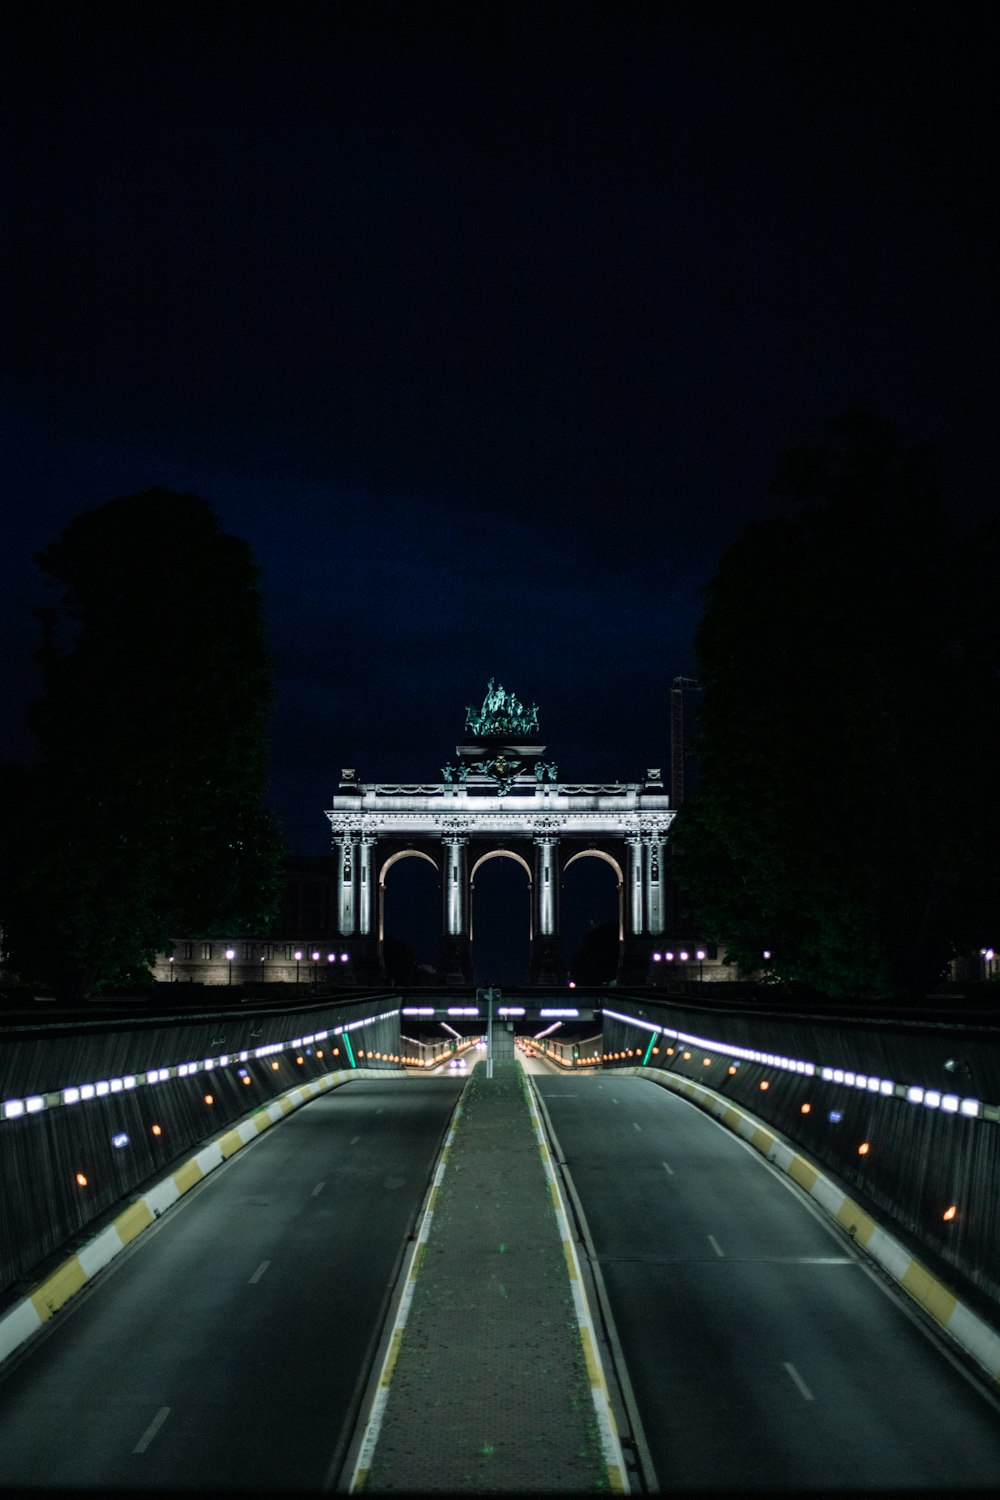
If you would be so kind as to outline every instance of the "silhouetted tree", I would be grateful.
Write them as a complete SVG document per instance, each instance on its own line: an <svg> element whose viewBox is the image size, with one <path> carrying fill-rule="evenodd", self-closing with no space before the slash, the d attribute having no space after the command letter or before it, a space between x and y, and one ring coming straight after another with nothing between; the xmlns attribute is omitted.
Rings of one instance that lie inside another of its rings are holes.
<svg viewBox="0 0 1000 1500"><path fill-rule="evenodd" d="M792 454L779 480L779 494L808 504L795 517L752 523L722 559L697 636L698 677L705 690L699 718L700 786L680 810L674 828L674 875L707 934L724 944L740 965L846 997L922 991L940 976L953 952L981 940L1000 898L995 859L998 819L992 785L1000 740L996 598L981 548L956 536L942 511L929 452L902 445L894 429L857 415L840 423L830 447Z"/></svg>
<svg viewBox="0 0 1000 1500"><path fill-rule="evenodd" d="M41 653L45 690L30 719L43 749L39 765L0 780L8 825L0 898L9 967L22 976L53 985L65 999L144 977L155 953L178 933L207 937L266 931L280 895L282 843L274 817L263 809L270 674L255 567L247 543L221 532L209 506L202 499L156 490L114 500L75 519L38 560L60 595L57 606L42 612L46 638Z"/></svg>

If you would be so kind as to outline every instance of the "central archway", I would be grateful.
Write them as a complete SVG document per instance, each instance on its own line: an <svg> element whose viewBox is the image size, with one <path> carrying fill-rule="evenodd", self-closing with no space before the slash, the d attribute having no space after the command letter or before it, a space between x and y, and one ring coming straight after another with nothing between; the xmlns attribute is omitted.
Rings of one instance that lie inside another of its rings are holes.
<svg viewBox="0 0 1000 1500"><path fill-rule="evenodd" d="M475 860L470 870L470 949L475 982L482 985L519 986L526 982L530 958L530 946L533 935L532 871L526 860L516 851L497 849L488 851ZM524 884L510 864L520 867L526 878Z"/></svg>

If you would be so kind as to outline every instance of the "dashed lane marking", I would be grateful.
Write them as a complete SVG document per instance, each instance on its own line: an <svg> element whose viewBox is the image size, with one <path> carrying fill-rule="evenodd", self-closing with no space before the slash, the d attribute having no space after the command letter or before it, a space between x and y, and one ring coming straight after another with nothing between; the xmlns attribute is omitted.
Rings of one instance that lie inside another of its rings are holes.
<svg viewBox="0 0 1000 1500"><path fill-rule="evenodd" d="M356 1136L348 1143L352 1146L356 1145L360 1141L361 1137L360 1136Z"/></svg>
<svg viewBox="0 0 1000 1500"><path fill-rule="evenodd" d="M789 1362L784 1362L784 1367L789 1376L798 1389L804 1400L812 1402L815 1398L813 1394L805 1383L794 1365Z"/></svg>
<svg viewBox="0 0 1000 1500"><path fill-rule="evenodd" d="M715 1236L709 1233L707 1237L717 1256L724 1259L724 1253Z"/></svg>
<svg viewBox="0 0 1000 1500"><path fill-rule="evenodd" d="M672 1168L666 1161L662 1161L661 1164L669 1175L673 1176L674 1172Z"/></svg>
<svg viewBox="0 0 1000 1500"><path fill-rule="evenodd" d="M160 1408L156 1415L146 1429L133 1449L133 1453L140 1454L145 1452L166 1420L171 1410L171 1406L165 1406Z"/></svg>
<svg viewBox="0 0 1000 1500"><path fill-rule="evenodd" d="M270 1260L263 1260L249 1280L248 1284L256 1284L265 1273L271 1263Z"/></svg>
<svg viewBox="0 0 1000 1500"><path fill-rule="evenodd" d="M311 1196L316 1197L325 1188L325 1181L318 1182L311 1193Z"/></svg>

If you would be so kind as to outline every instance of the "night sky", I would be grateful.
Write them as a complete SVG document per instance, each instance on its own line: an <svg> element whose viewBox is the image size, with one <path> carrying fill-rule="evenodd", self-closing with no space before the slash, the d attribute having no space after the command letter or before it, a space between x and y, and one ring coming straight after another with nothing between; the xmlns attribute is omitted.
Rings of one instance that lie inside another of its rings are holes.
<svg viewBox="0 0 1000 1500"><path fill-rule="evenodd" d="M986 516L997 492L997 59L987 5L455 3L44 5L8 5L1 23L4 312L0 350L6 462L0 620L5 672L2 757L30 754L23 710L36 691L34 606L46 597L33 555L83 509L156 485L201 494L259 562L276 672L272 799L295 851L320 854L329 846L325 811L343 765L367 779L436 780L491 675L538 709L543 739L566 780L631 779L668 760L669 680L693 671L692 639L705 582L746 518L775 511L767 486L786 447L816 438L842 409L865 404L937 446L947 505L964 522Z"/></svg>

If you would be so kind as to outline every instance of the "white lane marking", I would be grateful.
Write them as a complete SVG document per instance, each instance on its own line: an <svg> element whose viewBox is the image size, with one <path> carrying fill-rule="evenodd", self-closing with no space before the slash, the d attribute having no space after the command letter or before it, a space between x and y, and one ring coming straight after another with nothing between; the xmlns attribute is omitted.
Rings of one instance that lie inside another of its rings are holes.
<svg viewBox="0 0 1000 1500"><path fill-rule="evenodd" d="M361 1137L360 1136L356 1136L352 1138L349 1144L352 1146L356 1144L360 1141Z"/></svg>
<svg viewBox="0 0 1000 1500"><path fill-rule="evenodd" d="M674 1175L673 1169L666 1161L662 1161L661 1164L664 1168L668 1175Z"/></svg>
<svg viewBox="0 0 1000 1500"><path fill-rule="evenodd" d="M160 1408L158 1412L142 1435L134 1448L133 1453L140 1454L146 1451L165 1421L171 1410L171 1406L165 1406Z"/></svg>
<svg viewBox="0 0 1000 1500"><path fill-rule="evenodd" d="M619 1102L619 1100L613 1096L612 1097L612 1102L616 1103L617 1105Z"/></svg>
<svg viewBox="0 0 1000 1500"><path fill-rule="evenodd" d="M317 1197L325 1186L325 1181L320 1181L314 1188L311 1193L311 1196Z"/></svg>
<svg viewBox="0 0 1000 1500"><path fill-rule="evenodd" d="M707 1237L715 1252L720 1258L724 1258L724 1253L716 1238L712 1234L708 1234Z"/></svg>
<svg viewBox="0 0 1000 1500"><path fill-rule="evenodd" d="M249 1280L248 1284L256 1284L261 1278L271 1263L270 1260L265 1260L260 1263L257 1269Z"/></svg>
<svg viewBox="0 0 1000 1500"><path fill-rule="evenodd" d="M641 1131L642 1127L640 1125L633 1121L633 1126L637 1131Z"/></svg>
<svg viewBox="0 0 1000 1500"><path fill-rule="evenodd" d="M789 1362L784 1362L784 1367L792 1380L805 1400L812 1401L815 1399L812 1393L804 1382L793 1364Z"/></svg>

